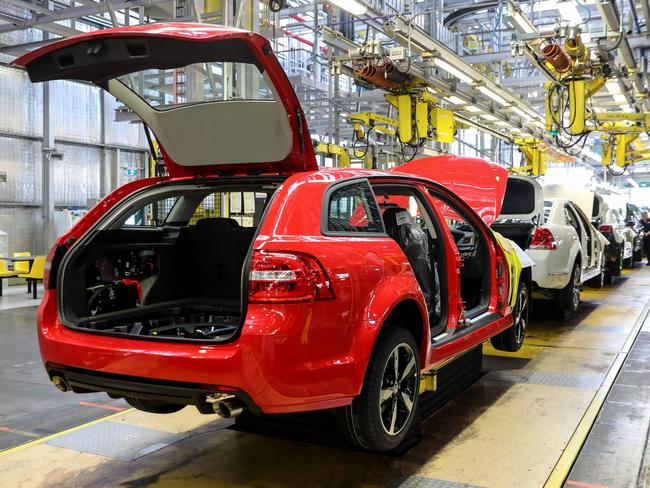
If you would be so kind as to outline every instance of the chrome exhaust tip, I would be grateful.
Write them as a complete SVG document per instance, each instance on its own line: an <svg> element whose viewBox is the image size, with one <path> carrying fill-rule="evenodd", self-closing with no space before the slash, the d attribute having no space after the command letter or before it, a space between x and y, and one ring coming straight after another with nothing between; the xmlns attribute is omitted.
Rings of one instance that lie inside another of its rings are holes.
<svg viewBox="0 0 650 488"><path fill-rule="evenodd" d="M70 391L70 387L66 380L61 376L57 375L53 375L51 379L52 382L56 388L63 392L67 392Z"/></svg>
<svg viewBox="0 0 650 488"><path fill-rule="evenodd" d="M232 395L208 398L207 401L212 404L213 410L220 418L227 419L240 416L244 409L242 402Z"/></svg>

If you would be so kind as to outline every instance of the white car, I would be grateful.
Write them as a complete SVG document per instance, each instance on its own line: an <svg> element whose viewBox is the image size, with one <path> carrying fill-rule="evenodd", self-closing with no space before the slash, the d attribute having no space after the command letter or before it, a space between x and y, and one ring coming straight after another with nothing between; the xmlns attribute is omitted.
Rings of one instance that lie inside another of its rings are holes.
<svg viewBox="0 0 650 488"><path fill-rule="evenodd" d="M565 198L551 198L544 200L544 190L538 182L530 178L513 175L509 177L501 214L492 226L494 230L515 241L535 263L532 273L533 285L537 297L554 299L562 312L567 316L576 310L580 303L580 291L583 284L601 288L604 281L604 252L607 241L593 226L579 205Z"/></svg>
<svg viewBox="0 0 650 488"><path fill-rule="evenodd" d="M622 267L632 267L634 260L633 253L634 249L635 233L633 229L626 225L624 215L614 196L594 192L593 196L592 223L608 240L609 244L606 260L606 281L609 282L613 276L619 276Z"/></svg>

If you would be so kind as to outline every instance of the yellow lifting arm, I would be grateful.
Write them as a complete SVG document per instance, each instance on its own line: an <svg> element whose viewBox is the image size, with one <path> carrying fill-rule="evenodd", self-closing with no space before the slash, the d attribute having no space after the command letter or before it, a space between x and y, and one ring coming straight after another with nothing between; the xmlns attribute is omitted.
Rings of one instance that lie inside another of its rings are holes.
<svg viewBox="0 0 650 488"><path fill-rule="evenodd" d="M514 141L524 156L525 160L525 165L511 168L510 171L516 174L527 176L540 176L546 173L546 168L547 170L545 149L540 139L534 138L521 138Z"/></svg>

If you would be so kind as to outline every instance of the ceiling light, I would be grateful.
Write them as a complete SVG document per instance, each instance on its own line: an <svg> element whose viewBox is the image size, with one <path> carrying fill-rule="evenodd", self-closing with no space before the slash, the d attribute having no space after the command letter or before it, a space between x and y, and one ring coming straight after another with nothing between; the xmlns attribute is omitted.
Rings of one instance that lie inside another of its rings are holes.
<svg viewBox="0 0 650 488"><path fill-rule="evenodd" d="M497 121L496 124L497 126L506 127L510 126L511 124L509 122L501 121Z"/></svg>
<svg viewBox="0 0 650 488"><path fill-rule="evenodd" d="M361 3L356 0L329 0L332 4L346 11L351 14L358 16L362 15L366 12L367 8L364 4Z"/></svg>
<svg viewBox="0 0 650 488"><path fill-rule="evenodd" d="M453 76L466 83L471 83L475 80L467 74L463 72L459 69L447 62L439 58L435 58L433 61L435 65L442 69Z"/></svg>
<svg viewBox="0 0 650 488"><path fill-rule="evenodd" d="M499 120L494 115L482 113L480 116L481 117L487 120L494 121Z"/></svg>
<svg viewBox="0 0 650 488"><path fill-rule="evenodd" d="M474 106L468 106L463 110L466 110L470 112L476 113L481 111L482 110Z"/></svg>
<svg viewBox="0 0 650 488"><path fill-rule="evenodd" d="M556 7L560 14L563 19L577 24L583 24L583 19L579 12L576 4L574 0L564 0L566 1L557 2Z"/></svg>
<svg viewBox="0 0 650 488"><path fill-rule="evenodd" d="M610 94L614 94L621 93L620 85L619 85L618 81L614 80L609 80L605 85Z"/></svg>
<svg viewBox="0 0 650 488"><path fill-rule="evenodd" d="M462 99L456 96L452 95L453 96L445 97L444 96L444 100L456 105L463 105L467 103Z"/></svg>
<svg viewBox="0 0 650 488"><path fill-rule="evenodd" d="M482 85L481 85L477 87L478 90L489 98L498 103L501 105L507 105L508 102L503 98L487 87Z"/></svg>
<svg viewBox="0 0 650 488"><path fill-rule="evenodd" d="M632 107L628 104L621 104L620 106L621 110L626 111L632 111Z"/></svg>
<svg viewBox="0 0 650 488"><path fill-rule="evenodd" d="M523 118L527 118L530 117L529 114L528 114L518 107L514 106L511 108L513 112Z"/></svg>
<svg viewBox="0 0 650 488"><path fill-rule="evenodd" d="M614 94L613 97L614 101L618 103L625 103L627 102L627 98L624 94L620 94Z"/></svg>
<svg viewBox="0 0 650 488"><path fill-rule="evenodd" d="M512 1L509 1L506 15L515 28L524 33L529 34L536 33L537 30L533 24L521 11Z"/></svg>

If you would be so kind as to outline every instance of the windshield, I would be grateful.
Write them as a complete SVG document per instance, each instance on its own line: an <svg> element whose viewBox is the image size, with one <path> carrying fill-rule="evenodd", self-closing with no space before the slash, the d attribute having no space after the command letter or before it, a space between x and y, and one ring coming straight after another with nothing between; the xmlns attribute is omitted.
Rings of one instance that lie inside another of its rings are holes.
<svg viewBox="0 0 650 488"><path fill-rule="evenodd" d="M182 67L162 69L152 68L119 76L117 79L137 94L156 110L168 110L180 106L204 102L249 100L264 101L274 101L274 96L263 74L256 65L247 63L217 61L190 64Z"/></svg>

